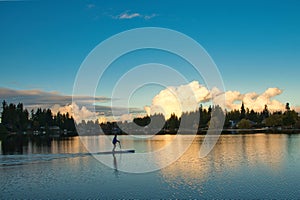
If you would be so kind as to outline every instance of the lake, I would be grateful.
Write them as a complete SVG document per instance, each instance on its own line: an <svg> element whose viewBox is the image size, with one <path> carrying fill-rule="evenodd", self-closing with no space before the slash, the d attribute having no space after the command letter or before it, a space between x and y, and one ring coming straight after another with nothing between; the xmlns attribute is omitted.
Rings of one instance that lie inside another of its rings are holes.
<svg viewBox="0 0 300 200"><path fill-rule="evenodd" d="M59 198L78 199L146 199L159 199L174 198L185 199L198 198L272 199L295 199L300 197L300 135L270 134L247 134L243 135L222 135L212 151L205 158L199 158L199 149L205 136L179 136L180 140L176 145L180 146L184 143L191 142L190 146L184 154L170 165L161 169L152 172L135 174L124 172L117 167L129 160L135 166L131 158L139 154L163 148L172 141L174 136L166 135L159 135L148 139L142 138L134 138L127 136L118 136L123 148L136 149L136 154L129 154L103 155L113 167L108 166L98 161L97 157L91 156L81 142L79 137L64 139L53 139L47 142L30 141L23 146L22 154L6 155L0 154L0 199L17 199L21 198L32 199L55 199ZM82 139L101 144L104 136L87 136ZM157 158L157 162L168 158Z"/></svg>

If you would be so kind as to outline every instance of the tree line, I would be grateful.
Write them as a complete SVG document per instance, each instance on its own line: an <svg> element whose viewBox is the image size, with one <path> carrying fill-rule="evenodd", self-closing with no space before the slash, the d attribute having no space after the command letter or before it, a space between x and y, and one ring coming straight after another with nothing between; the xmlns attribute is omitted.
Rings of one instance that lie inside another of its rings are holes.
<svg viewBox="0 0 300 200"><path fill-rule="evenodd" d="M62 114L59 112L54 115L50 109L43 109L39 108L34 111L33 109L29 112L27 109L26 110L21 102L16 105L12 103L9 104L5 101L3 101L2 104L1 122L0 129L0 133L4 134L8 132L25 133L23 132L29 131L47 134L55 132L56 133L62 133L63 131L67 134L72 135L76 134L75 122L72 116L68 113Z"/></svg>
<svg viewBox="0 0 300 200"><path fill-rule="evenodd" d="M126 125L127 130L133 131L127 134L133 134L136 126L137 125L151 129L162 128L156 132L163 134L168 133L177 133L183 118L185 127L198 128L198 132L200 132L207 129L210 123L212 112L217 113L224 116L225 120L223 128L228 129L236 128L241 129L259 128L266 127L280 127L292 129L300 128L300 119L297 112L290 109L289 103L286 103L285 111L270 112L267 105L265 105L264 110L260 112L254 111L253 109L245 108L243 101L240 109L227 111L216 105L205 108L201 105L199 107L196 111L183 113L180 117L177 116L173 113L167 120L163 114L156 114L152 116L149 116L134 118L132 122L113 122L99 123L98 120L94 121L83 121L77 125L77 129L85 131L88 134L97 134L100 127L104 132L106 134L125 133L119 128L118 124ZM24 108L22 102L16 105L11 103L7 105L6 101L2 101L2 107L0 133L9 132L39 131L50 132L52 127L59 127L59 130L67 131L68 135L77 135L74 118L68 113L64 114L58 113L54 115L50 109L43 109L39 108L35 111L31 109L30 113ZM161 126L162 121L165 123Z"/></svg>
<svg viewBox="0 0 300 200"><path fill-rule="evenodd" d="M204 108L201 104L198 110L192 112L188 112L182 113L181 117L176 116L174 113L166 120L164 125L159 133L176 133L180 126L182 119L185 119L184 124L185 127L198 127L198 133L205 132L209 126L211 120L211 116L213 112L218 114L218 116L224 116L225 120L223 128L226 129L255 129L266 127L271 129L278 128L291 129L295 129L300 128L300 119L297 112L295 110L291 110L289 103L286 103L285 111L277 111L273 112L269 111L267 104L261 112L255 111L253 109L245 108L243 101L240 109L230 110L231 111L223 110L219 105L209 106L208 108ZM164 116L160 114L158 115L135 118L133 121L133 123L146 127L155 122L155 118L159 118L164 121ZM101 124L101 127L107 127L107 124ZM117 124L111 124L110 122L109 126L117 126ZM129 124L126 126L130 126L130 122ZM104 129L107 130L112 130L110 129Z"/></svg>
<svg viewBox="0 0 300 200"><path fill-rule="evenodd" d="M250 110L247 108L245 109L243 102L240 110L235 110L228 112L226 112L226 116L225 127L228 127L230 121L235 121L237 122L236 126L239 128L263 127L274 127L295 128L299 128L300 126L300 117L299 119L298 114L295 110L291 110L290 107L289 103L286 103L285 110L286 111L278 111L270 112L267 105L265 105L264 110L261 112L257 112L253 110L254 109Z"/></svg>
<svg viewBox="0 0 300 200"><path fill-rule="evenodd" d="M180 117L177 116L173 113L167 120L163 114L156 114L149 116L134 118L132 122L111 122L101 123L90 121L86 122L84 121L78 125L80 129L87 132L92 133L96 130L99 130L99 124L102 130L106 134L134 134L136 125L146 128L143 130L154 129L159 126L161 130L156 130L156 133L160 134L164 134L168 133L173 134L177 133L179 127L181 128L182 119L184 119L183 125L193 130L198 127L198 133L204 133L208 128L211 121L211 117L212 113L218 113L218 116L223 116L225 120L223 128L226 130L239 129L257 129L266 128L277 131L280 128L294 130L300 128L300 119L297 112L290 109L289 103L286 103L285 111L277 111L273 112L269 111L268 107L266 104L263 110L259 112L245 107L243 101L240 108L241 109L229 110L231 111L224 110L218 105L211 106L204 108L201 104L196 111L183 113ZM129 132L124 131L119 125L126 128ZM165 121L161 127L161 121ZM136 134L144 134L137 131Z"/></svg>

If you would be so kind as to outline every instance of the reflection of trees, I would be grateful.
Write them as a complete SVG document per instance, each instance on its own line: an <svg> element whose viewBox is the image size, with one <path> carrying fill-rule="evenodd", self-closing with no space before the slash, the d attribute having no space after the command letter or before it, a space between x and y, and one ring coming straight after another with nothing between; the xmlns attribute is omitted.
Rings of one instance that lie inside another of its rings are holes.
<svg viewBox="0 0 300 200"><path fill-rule="evenodd" d="M23 135L17 134L8 135L7 138L1 142L1 149L3 154L24 154L22 153L29 154L48 154L69 153L76 153L86 151L81 144L79 137L63 138L59 138L55 139L47 137L27 137Z"/></svg>
<svg viewBox="0 0 300 200"><path fill-rule="evenodd" d="M98 123L93 122L95 121L90 120L86 122L85 120L81 120L83 121L77 125L76 126L77 130L80 135L97 135L101 133L103 133L102 132ZM107 129L111 129L114 127L109 125L111 123L107 124ZM106 129L106 127L103 127L104 132Z"/></svg>

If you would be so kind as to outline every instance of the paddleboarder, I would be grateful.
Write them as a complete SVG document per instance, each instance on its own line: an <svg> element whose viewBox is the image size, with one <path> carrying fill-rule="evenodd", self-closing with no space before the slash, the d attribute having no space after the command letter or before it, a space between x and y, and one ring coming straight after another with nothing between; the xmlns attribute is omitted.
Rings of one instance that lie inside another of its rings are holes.
<svg viewBox="0 0 300 200"><path fill-rule="evenodd" d="M119 140L117 139L117 135L116 133L112 141L113 145L114 145L113 150L114 151L115 151L116 145L116 143L120 143L119 144L121 150L121 145Z"/></svg>

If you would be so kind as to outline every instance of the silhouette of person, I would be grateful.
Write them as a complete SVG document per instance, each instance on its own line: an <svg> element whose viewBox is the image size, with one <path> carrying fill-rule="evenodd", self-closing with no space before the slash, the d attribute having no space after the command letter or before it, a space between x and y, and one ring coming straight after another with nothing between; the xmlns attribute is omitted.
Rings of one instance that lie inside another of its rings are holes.
<svg viewBox="0 0 300 200"><path fill-rule="evenodd" d="M112 142L114 146L113 149L113 151L115 151L116 145L116 143L119 143L120 149L121 147L120 141L117 139L117 134L115 134L115 135Z"/></svg>

